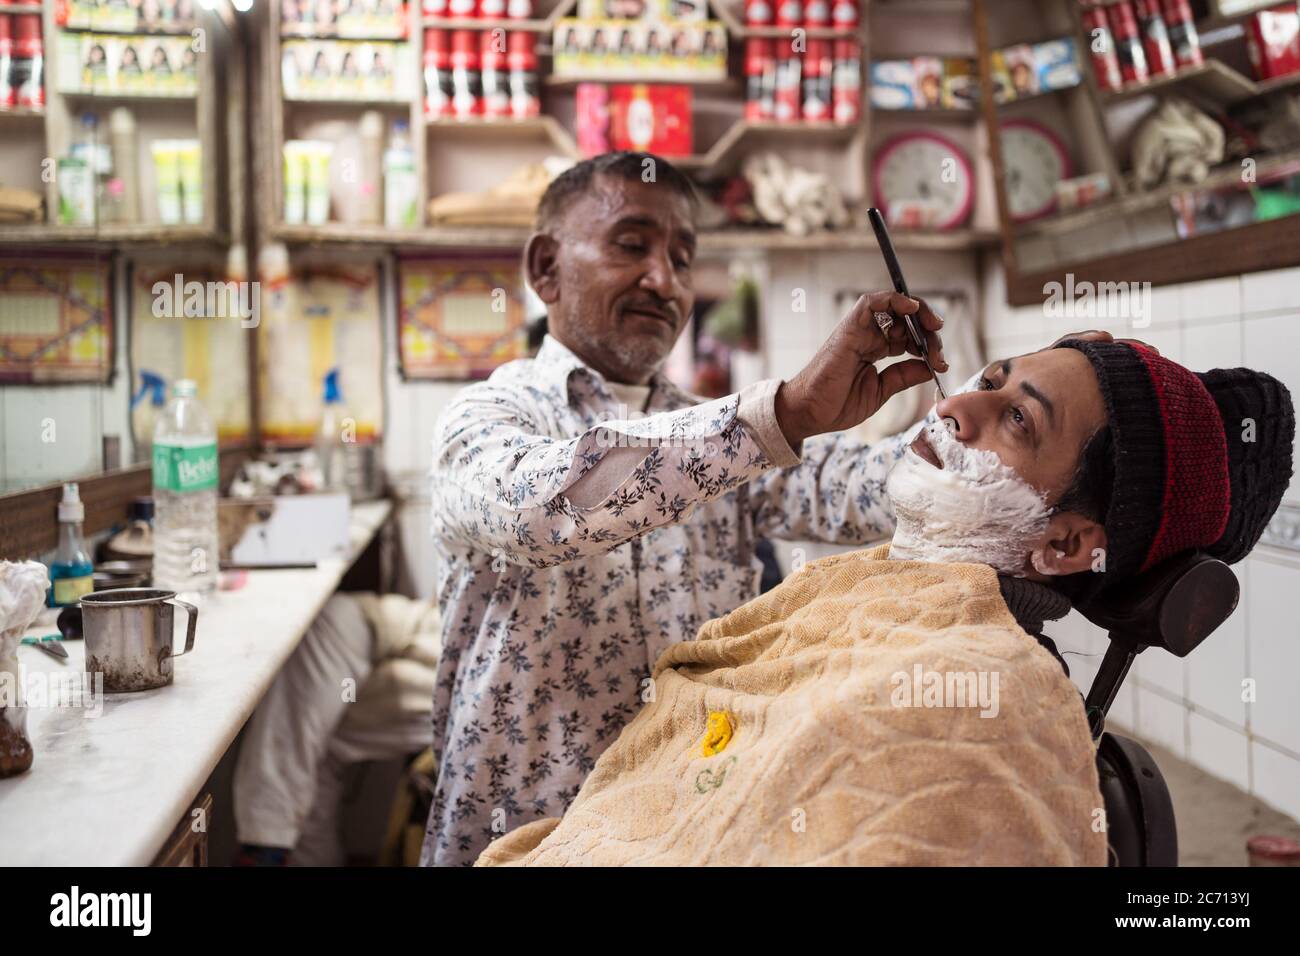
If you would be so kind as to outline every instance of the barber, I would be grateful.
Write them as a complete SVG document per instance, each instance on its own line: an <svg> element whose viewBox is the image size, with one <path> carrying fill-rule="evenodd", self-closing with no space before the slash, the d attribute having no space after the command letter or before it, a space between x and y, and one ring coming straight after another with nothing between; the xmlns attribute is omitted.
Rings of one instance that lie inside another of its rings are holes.
<svg viewBox="0 0 1300 956"><path fill-rule="evenodd" d="M434 748L439 774L422 863L470 864L494 837L540 817L560 816L601 753L654 690L649 674L660 651L757 595L760 567L753 550L758 536L858 545L890 534L894 523L883 494L886 475L904 449L907 433L867 445L841 433L873 415L892 395L930 379L925 362L912 357L878 369L876 363L911 350L902 317L911 315L923 330L937 371L947 370L938 333L943 323L922 300L885 291L861 297L804 370L789 381L765 380L726 398L702 403L675 387L658 372L692 314L695 198L691 185L669 162L644 154L619 153L582 162L557 178L545 193L524 255L528 282L547 307L549 333L535 359L510 363L458 395L439 419L435 435L432 505L444 634L433 707Z"/></svg>

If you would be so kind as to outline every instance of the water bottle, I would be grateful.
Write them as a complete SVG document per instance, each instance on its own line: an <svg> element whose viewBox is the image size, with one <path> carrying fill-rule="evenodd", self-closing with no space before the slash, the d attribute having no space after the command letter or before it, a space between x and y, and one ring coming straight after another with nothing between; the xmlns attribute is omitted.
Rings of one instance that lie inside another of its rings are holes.
<svg viewBox="0 0 1300 956"><path fill-rule="evenodd" d="M217 585L218 559L217 502L219 477L216 431L208 414L196 397L196 383L181 379L174 386L173 396L155 426L153 444L153 477L155 512L153 578L155 587L195 596L214 591Z"/></svg>

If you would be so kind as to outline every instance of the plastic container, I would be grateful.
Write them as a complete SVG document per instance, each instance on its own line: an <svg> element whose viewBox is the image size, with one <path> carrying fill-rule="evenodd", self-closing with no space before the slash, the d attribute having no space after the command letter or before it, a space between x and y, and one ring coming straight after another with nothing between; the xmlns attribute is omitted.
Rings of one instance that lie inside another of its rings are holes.
<svg viewBox="0 0 1300 956"><path fill-rule="evenodd" d="M394 124L394 130L390 145L384 156L384 223L387 228L415 228L419 223L419 184L415 161L415 156L410 140L408 123L400 120Z"/></svg>
<svg viewBox="0 0 1300 956"><path fill-rule="evenodd" d="M82 528L84 509L76 483L64 483L63 497L58 507L59 539L54 558L49 567L50 587L47 598L48 607L65 607L78 604L81 598L93 590L93 566L85 546Z"/></svg>
<svg viewBox="0 0 1300 956"><path fill-rule="evenodd" d="M134 115L127 107L117 107L112 110L109 121L113 174L108 186L107 204L111 210L107 215L111 222L132 223L139 221L139 186L136 161L137 151L137 127Z"/></svg>
<svg viewBox="0 0 1300 956"><path fill-rule="evenodd" d="M174 386L173 396L155 427L153 443L153 495L155 504L153 586L182 594L201 595L216 590L218 573L218 533L217 529L218 463L216 431L207 412L198 399L195 382L181 379Z"/></svg>

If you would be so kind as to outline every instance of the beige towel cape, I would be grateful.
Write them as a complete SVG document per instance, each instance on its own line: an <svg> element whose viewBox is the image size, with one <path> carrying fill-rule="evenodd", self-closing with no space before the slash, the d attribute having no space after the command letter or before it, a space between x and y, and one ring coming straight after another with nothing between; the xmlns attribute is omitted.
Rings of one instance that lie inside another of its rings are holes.
<svg viewBox="0 0 1300 956"><path fill-rule="evenodd" d="M478 860L478 865L741 865L768 864L953 865L1105 865L1107 853L1094 750L1079 694L1053 657L1018 626L1002 599L994 570L984 565L888 561L888 546L815 561L772 591L701 628L698 640L671 646L655 664L651 700L600 758L564 818L537 821L499 838Z"/></svg>

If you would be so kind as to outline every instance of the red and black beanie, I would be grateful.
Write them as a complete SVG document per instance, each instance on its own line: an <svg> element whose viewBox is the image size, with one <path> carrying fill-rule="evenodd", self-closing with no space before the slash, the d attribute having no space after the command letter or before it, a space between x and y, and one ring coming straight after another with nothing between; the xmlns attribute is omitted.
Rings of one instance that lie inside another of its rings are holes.
<svg viewBox="0 0 1300 956"><path fill-rule="evenodd" d="M1253 549L1279 505L1291 479L1295 420L1293 404L1286 386L1268 374L1241 368L1195 373L1147 348L1128 344L1069 340L1059 345L1078 350L1090 360L1098 380L1112 434L1114 483L1104 523L1107 539L1107 579L1112 581L1143 572L1182 551L1197 549L1231 564L1241 560Z"/></svg>

